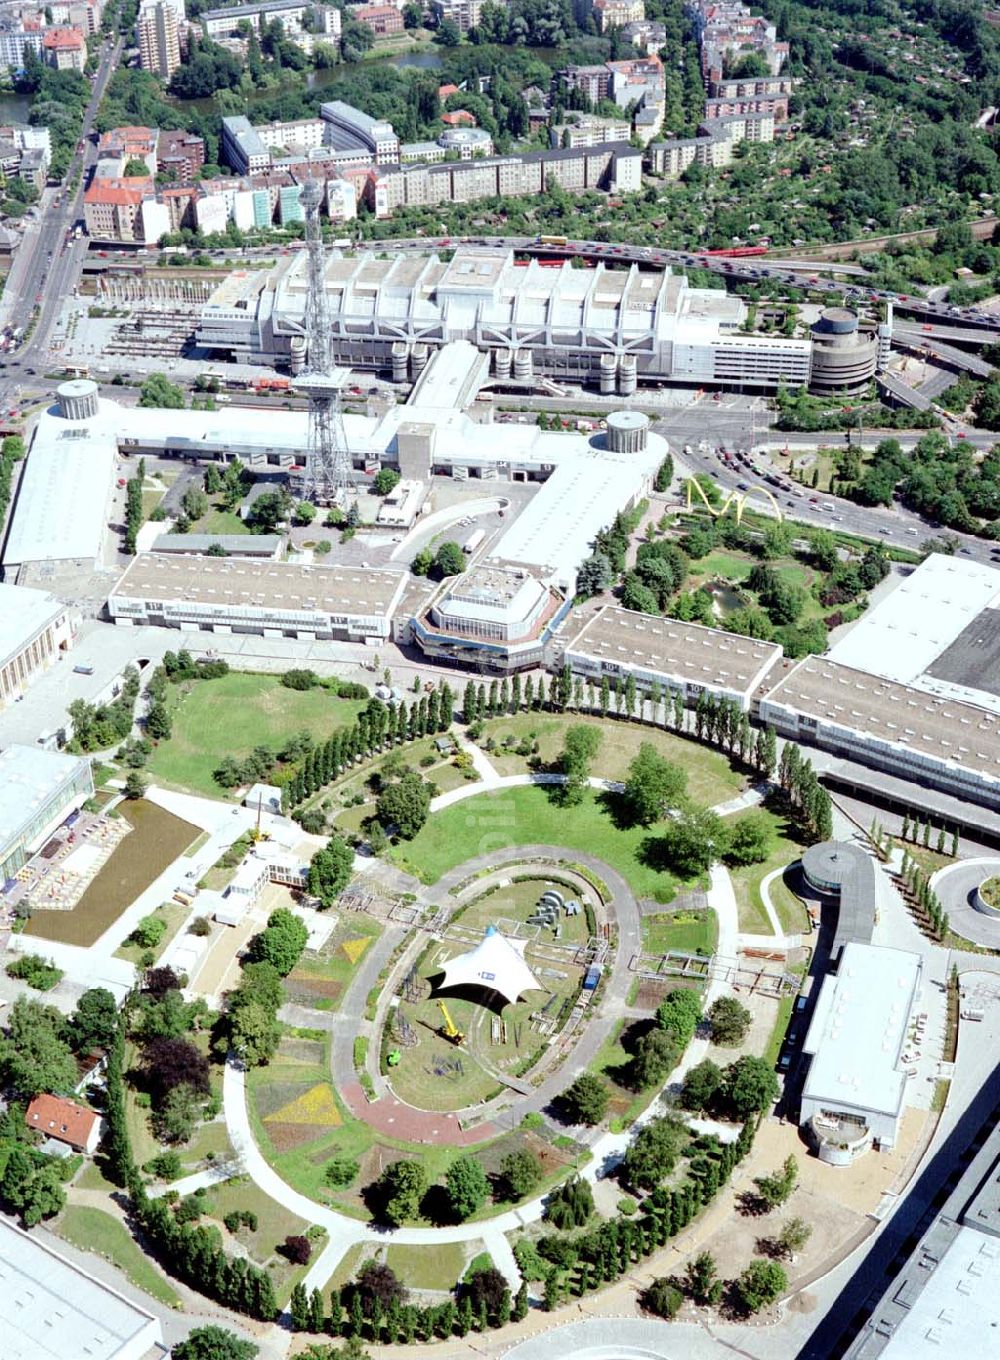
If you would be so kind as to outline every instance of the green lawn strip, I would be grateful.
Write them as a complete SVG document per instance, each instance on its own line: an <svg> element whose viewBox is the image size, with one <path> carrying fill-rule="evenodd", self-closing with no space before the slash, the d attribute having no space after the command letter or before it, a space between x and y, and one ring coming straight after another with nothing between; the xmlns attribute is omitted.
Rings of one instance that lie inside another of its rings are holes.
<svg viewBox="0 0 1000 1360"><path fill-rule="evenodd" d="M184 853L184 858L193 858L198 852L210 839L210 833L206 831L201 834Z"/></svg>
<svg viewBox="0 0 1000 1360"><path fill-rule="evenodd" d="M199 1169L200 1163L204 1162L209 1153L213 1153L213 1160L226 1161L234 1153L224 1121L213 1121L199 1126L190 1143L179 1150L187 1173L192 1174Z"/></svg>
<svg viewBox="0 0 1000 1360"><path fill-rule="evenodd" d="M227 535L235 534L246 535L252 532L249 526L236 513L213 508L200 520L192 524L190 529L191 533Z"/></svg>
<svg viewBox="0 0 1000 1360"><path fill-rule="evenodd" d="M794 995L781 996L779 1003L774 1025L767 1045L762 1056L763 1060L770 1066L774 1066L777 1062L791 1015L795 998Z"/></svg>
<svg viewBox="0 0 1000 1360"><path fill-rule="evenodd" d="M97 1162L90 1160L85 1164L80 1173L72 1183L76 1188L90 1190L102 1190L111 1193L116 1189L113 1183L105 1178Z"/></svg>
<svg viewBox="0 0 1000 1360"><path fill-rule="evenodd" d="M412 841L399 845L393 854L397 864L427 883L436 882L445 872L467 860L495 849L499 842L509 845L543 843L587 853L603 860L627 879L638 896L669 900L679 883L671 874L642 864L636 854L655 831L640 827L618 829L589 789L578 806L567 807L557 804L544 787L528 786L504 789L465 800L435 814Z"/></svg>
<svg viewBox="0 0 1000 1360"><path fill-rule="evenodd" d="M132 1284L166 1306L173 1308L180 1307L182 1301L167 1280L156 1268L150 1259L135 1242L121 1222L102 1210L90 1206L68 1205L55 1226L59 1235L82 1250L96 1253L113 1262L128 1278Z"/></svg>
<svg viewBox="0 0 1000 1360"><path fill-rule="evenodd" d="M744 778L722 754L694 741L646 724L579 714L549 714L532 712L488 721L485 733L500 748L505 737L511 734L517 743L525 739L538 741L540 759L546 764L554 761L562 749L566 728L576 724L597 725L602 735L601 746L592 764L594 776L618 780L626 778L629 765L642 743L647 742L669 760L688 772L688 796L696 803L708 806L727 801L744 787ZM526 758L496 748L488 757L501 774L523 773L527 769Z"/></svg>
<svg viewBox="0 0 1000 1360"><path fill-rule="evenodd" d="M361 823L375 813L375 799L369 783L381 769L390 753L381 756L352 771L336 782L323 788L303 804L304 809L318 807L336 818L338 828L353 831L360 831ZM434 746L434 738L425 738L397 749L407 765L437 787L439 794L473 781L466 779L465 773L454 766L449 758L441 756ZM359 795L367 800L362 804L348 805ZM432 758L433 764L422 763Z"/></svg>
<svg viewBox="0 0 1000 1360"><path fill-rule="evenodd" d="M786 866L800 857L803 847L795 828L785 816L768 808L754 809L754 814L767 818L772 827L772 850L765 862L731 869L730 872L739 913L739 926L741 931L768 935L773 933L770 921L764 908L760 887L764 878L775 869Z"/></svg>
<svg viewBox="0 0 1000 1360"><path fill-rule="evenodd" d="M350 1247L338 1263L329 1279L319 1287L325 1299L332 1290L341 1288L355 1278L358 1270L365 1260L375 1257L380 1249L372 1244L362 1242ZM430 1256L435 1252L428 1252Z"/></svg>
<svg viewBox="0 0 1000 1360"><path fill-rule="evenodd" d="M151 914L167 922L167 928L158 946L152 951L155 956L155 963L163 955L180 930L183 923L189 914L190 908L179 903L169 902L161 905ZM139 964L141 958L146 952L140 945L125 942L115 951L114 957L126 960L134 964Z"/></svg>
<svg viewBox="0 0 1000 1360"><path fill-rule="evenodd" d="M483 1242L440 1243L429 1250L426 1246L388 1246L385 1261L408 1288L423 1290L450 1291L463 1275L469 1259L483 1247Z"/></svg>
<svg viewBox="0 0 1000 1360"><path fill-rule="evenodd" d="M183 683L168 688L168 706L173 722L172 738L157 745L149 762L149 773L158 781L186 791L221 798L233 796L216 784L211 774L223 757L245 758L258 744L277 748L298 731L309 731L316 741L325 740L333 731L349 726L364 705L359 701L339 699L324 687L301 692L284 687L277 676L245 672L232 672L216 679Z"/></svg>
<svg viewBox="0 0 1000 1360"><path fill-rule="evenodd" d="M718 935L718 924L714 911L681 910L677 912L660 913L644 916L642 920L642 939L644 949L649 952L663 954L671 951L710 954L715 951Z"/></svg>
<svg viewBox="0 0 1000 1360"><path fill-rule="evenodd" d="M783 874L772 881L769 888L771 900L783 929L786 934L798 933L808 935L811 929L809 918L804 903L789 886Z"/></svg>

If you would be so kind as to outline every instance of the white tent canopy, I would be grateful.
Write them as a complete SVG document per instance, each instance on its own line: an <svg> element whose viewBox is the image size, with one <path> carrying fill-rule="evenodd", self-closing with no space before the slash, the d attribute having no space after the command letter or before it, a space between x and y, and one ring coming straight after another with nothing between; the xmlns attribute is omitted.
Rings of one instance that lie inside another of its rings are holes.
<svg viewBox="0 0 1000 1360"><path fill-rule="evenodd" d="M472 950L449 960L444 965L444 976L440 985L441 989L468 986L478 986L496 991L510 1004L516 1003L522 992L530 990L544 990L523 958L527 941L507 938L489 925L482 941Z"/></svg>

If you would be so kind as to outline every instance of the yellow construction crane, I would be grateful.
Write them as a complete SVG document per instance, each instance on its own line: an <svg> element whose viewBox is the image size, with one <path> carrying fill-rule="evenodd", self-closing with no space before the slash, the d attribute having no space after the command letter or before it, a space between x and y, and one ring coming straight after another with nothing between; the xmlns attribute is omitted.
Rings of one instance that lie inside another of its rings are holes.
<svg viewBox="0 0 1000 1360"><path fill-rule="evenodd" d="M440 999L437 1003L441 1011L444 1022L442 1029L443 1036L456 1045L462 1045L465 1041L465 1035L456 1026L444 1002Z"/></svg>

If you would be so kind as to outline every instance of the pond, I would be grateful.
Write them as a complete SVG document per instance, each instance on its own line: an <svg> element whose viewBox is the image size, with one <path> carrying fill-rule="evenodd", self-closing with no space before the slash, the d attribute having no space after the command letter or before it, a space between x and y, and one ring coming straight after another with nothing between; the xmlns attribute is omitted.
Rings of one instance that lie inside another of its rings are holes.
<svg viewBox="0 0 1000 1360"><path fill-rule="evenodd" d="M19 95L10 91L0 92L0 125L27 123L30 104L30 98L26 95Z"/></svg>
<svg viewBox="0 0 1000 1360"><path fill-rule="evenodd" d="M712 597L714 612L719 616L723 616L741 608L745 605L746 601L744 594L730 583L718 579L707 583L706 588Z"/></svg>
<svg viewBox="0 0 1000 1360"><path fill-rule="evenodd" d="M33 937L89 947L200 834L200 829L144 799L120 805L121 814L134 828L120 843L71 911L36 911L23 932Z"/></svg>

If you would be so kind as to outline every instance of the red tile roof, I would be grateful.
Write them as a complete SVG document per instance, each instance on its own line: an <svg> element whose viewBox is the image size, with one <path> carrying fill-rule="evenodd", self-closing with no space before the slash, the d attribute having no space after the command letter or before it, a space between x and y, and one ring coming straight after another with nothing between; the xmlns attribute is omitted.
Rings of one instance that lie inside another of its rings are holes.
<svg viewBox="0 0 1000 1360"><path fill-rule="evenodd" d="M43 38L43 47L51 49L76 50L82 49L86 45L82 32L75 28L53 28L46 31Z"/></svg>
<svg viewBox="0 0 1000 1360"><path fill-rule="evenodd" d="M33 1099L26 1112L26 1123L32 1128L81 1150L85 1149L94 1127L99 1121L99 1117L94 1111L73 1101L48 1094L40 1094Z"/></svg>

